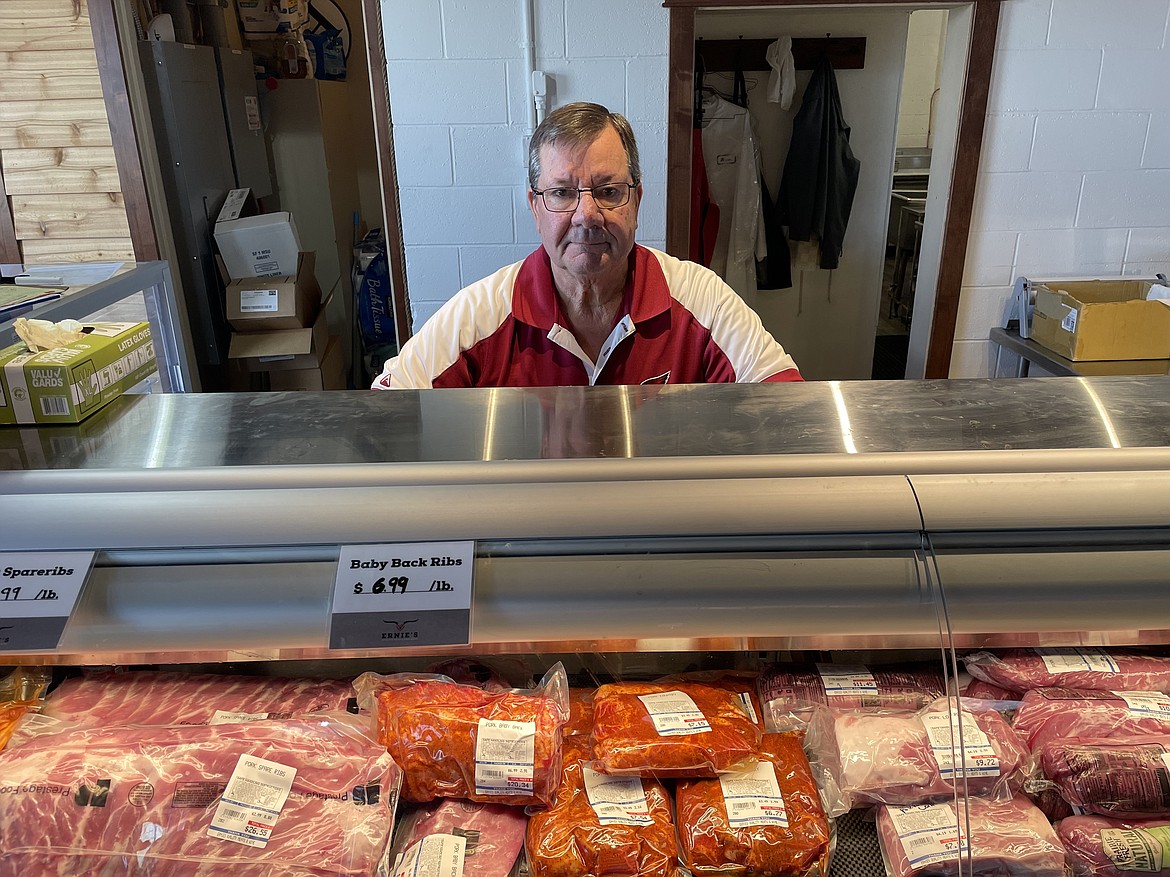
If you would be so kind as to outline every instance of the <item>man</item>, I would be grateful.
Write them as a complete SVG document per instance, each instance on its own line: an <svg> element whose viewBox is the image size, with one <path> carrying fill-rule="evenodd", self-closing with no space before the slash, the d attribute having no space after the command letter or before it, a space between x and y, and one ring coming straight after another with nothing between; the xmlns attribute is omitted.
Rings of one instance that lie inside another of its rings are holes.
<svg viewBox="0 0 1170 877"><path fill-rule="evenodd" d="M533 133L529 155L529 204L543 245L527 258L459 291L406 343L373 384L374 389L450 387L557 386L776 381L801 381L795 362L763 327L758 317L713 271L634 243L642 186L637 144L627 119L593 103L572 103L552 111Z"/></svg>

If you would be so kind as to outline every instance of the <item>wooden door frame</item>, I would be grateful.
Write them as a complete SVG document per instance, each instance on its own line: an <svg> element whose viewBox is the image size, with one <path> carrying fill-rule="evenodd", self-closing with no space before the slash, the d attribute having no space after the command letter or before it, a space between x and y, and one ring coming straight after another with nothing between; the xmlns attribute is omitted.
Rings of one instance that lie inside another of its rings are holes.
<svg viewBox="0 0 1170 877"><path fill-rule="evenodd" d="M974 8L959 117L953 168L942 234L942 244L925 367L925 378L947 378L949 374L985 123L990 81L998 28L1001 0L967 0L966 4L945 0L852 0L848 4L859 8L894 5L947 9L965 5ZM839 0L664 0L663 6L670 10L666 214L666 251L686 259L689 245L695 16L698 9L738 8L841 7Z"/></svg>

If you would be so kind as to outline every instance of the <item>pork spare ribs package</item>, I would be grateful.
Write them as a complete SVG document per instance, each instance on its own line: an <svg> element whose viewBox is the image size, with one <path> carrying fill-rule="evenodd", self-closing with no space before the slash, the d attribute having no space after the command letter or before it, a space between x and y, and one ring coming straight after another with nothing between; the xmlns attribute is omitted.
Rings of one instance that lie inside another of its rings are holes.
<svg viewBox="0 0 1170 877"><path fill-rule="evenodd" d="M832 834L798 732L764 735L759 763L740 774L725 774L715 779L679 780L676 786L677 819L683 862L692 875L726 874L759 877L827 877Z"/></svg>
<svg viewBox="0 0 1170 877"><path fill-rule="evenodd" d="M599 770L612 775L648 775L660 777L711 777L747 766L757 761L762 732L748 716L735 693L712 685L689 682L625 682L602 685L595 695L592 741Z"/></svg>
<svg viewBox="0 0 1170 877"><path fill-rule="evenodd" d="M1066 850L1073 877L1132 877L1136 873L1170 875L1170 819L1125 820L1094 815L1068 816L1056 825L1057 833Z"/></svg>
<svg viewBox="0 0 1170 877"><path fill-rule="evenodd" d="M955 793L1007 799L1022 789L1033 764L1029 753L997 710L984 702L959 699L957 708L945 697L918 711L839 711L833 715L831 748L812 738L809 745L817 749L829 748L832 767L842 794L855 805L883 803L903 806L949 800Z"/></svg>
<svg viewBox="0 0 1170 877"><path fill-rule="evenodd" d="M1053 828L1041 812L1022 795L1004 801L991 801L974 797L964 802L905 807L881 806L877 808L876 822L879 844L888 877L1051 877L1063 877L1067 874L1065 852Z"/></svg>
<svg viewBox="0 0 1170 877"><path fill-rule="evenodd" d="M485 803L549 806L559 781L563 726L569 717L568 684L563 666L557 663L533 690L487 691L477 686L459 684L442 675L409 673L382 675L366 672L353 681L360 706L376 717L376 735L405 773L402 797L417 804L443 797L465 798Z"/></svg>
<svg viewBox="0 0 1170 877"><path fill-rule="evenodd" d="M676 877L678 848L670 798L662 782L648 777L610 776L598 773L590 762L589 739L578 735L566 740L562 779L552 808L531 815L525 840L530 877L574 877L612 875L637 875L641 877Z"/></svg>
<svg viewBox="0 0 1170 877"><path fill-rule="evenodd" d="M508 877L523 847L528 819L523 808L497 804L485 804L464 799L441 799L427 804L410 806L400 817L389 859L392 864L391 874L415 875L420 861L451 861L463 877Z"/></svg>
<svg viewBox="0 0 1170 877"><path fill-rule="evenodd" d="M1025 692L1032 689L1050 687L1118 691L1170 691L1170 657L1146 654L1136 650L1085 648L1028 648L996 652L982 651L969 654L963 659L968 673L975 678L1015 691Z"/></svg>
<svg viewBox="0 0 1170 877"><path fill-rule="evenodd" d="M308 877L314 875L369 875L375 873L390 844L401 771L360 719L345 713L320 714L312 720L259 721L245 724L178 726L115 726L82 728L37 736L0 753L0 834L3 838L0 877L43 875L160 875L190 877L230 874L234 877Z"/></svg>
<svg viewBox="0 0 1170 877"><path fill-rule="evenodd" d="M65 679L51 694L44 707L44 715L85 725L134 724L162 725L171 724L214 724L265 719L280 719L326 711L345 711L354 696L349 682L344 680L310 679L156 671L99 671Z"/></svg>

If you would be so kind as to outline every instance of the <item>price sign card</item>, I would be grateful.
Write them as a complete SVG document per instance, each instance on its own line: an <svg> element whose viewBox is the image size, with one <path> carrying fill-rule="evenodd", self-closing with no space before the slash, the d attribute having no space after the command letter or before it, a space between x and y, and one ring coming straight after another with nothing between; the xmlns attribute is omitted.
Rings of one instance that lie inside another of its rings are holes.
<svg viewBox="0 0 1170 877"><path fill-rule="evenodd" d="M0 651L51 651L57 648L64 629L73 611L92 564L95 552L0 552Z"/></svg>
<svg viewBox="0 0 1170 877"><path fill-rule="evenodd" d="M330 627L330 649L407 648L419 646L465 644L470 641L470 615L475 542L465 541L342 546L336 571Z"/></svg>

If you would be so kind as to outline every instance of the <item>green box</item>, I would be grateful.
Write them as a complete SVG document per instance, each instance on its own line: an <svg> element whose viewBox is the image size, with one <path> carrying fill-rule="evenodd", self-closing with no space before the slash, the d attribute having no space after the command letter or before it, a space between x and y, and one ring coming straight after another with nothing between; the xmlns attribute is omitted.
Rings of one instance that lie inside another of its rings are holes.
<svg viewBox="0 0 1170 877"><path fill-rule="evenodd" d="M80 339L61 348L32 354L22 341L0 351L0 424L42 424L80 422L157 370L149 322L133 323L99 323L85 326L86 334Z"/></svg>

